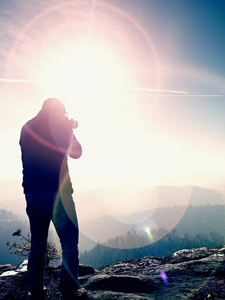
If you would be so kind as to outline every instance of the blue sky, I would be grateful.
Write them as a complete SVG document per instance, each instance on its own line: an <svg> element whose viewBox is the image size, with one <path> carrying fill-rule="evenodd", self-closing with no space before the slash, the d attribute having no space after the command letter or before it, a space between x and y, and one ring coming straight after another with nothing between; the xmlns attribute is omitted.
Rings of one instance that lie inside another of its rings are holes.
<svg viewBox="0 0 225 300"><path fill-rule="evenodd" d="M144 1L147 9L146 14L150 13L153 9L154 15L154 22L158 22L156 32L160 29L159 43L160 45L162 37L165 40L164 34L177 39L179 48L176 54L181 61L185 60L190 63L209 68L224 75L224 69L222 63L225 44L224 33L224 15L225 5L224 1L207 1L201 0L197 1L193 0L189 1L178 1ZM155 28L152 29L154 34ZM146 16L146 21L149 19Z"/></svg>
<svg viewBox="0 0 225 300"><path fill-rule="evenodd" d="M1 184L15 182L19 191L21 180L20 150L18 144L20 129L24 123L38 112L44 100L49 97L58 97L65 102L71 117L77 118L80 124L76 133L84 148L84 155L78 162L71 162L71 176L77 183L78 188L86 190L97 188L133 188L135 193L139 189L161 184L176 185L198 185L223 187L225 178L224 146L225 110L225 68L223 63L225 50L224 1L140 0L114 1L74 1L16 1L0 1L0 63L1 127L0 131L2 143L1 156ZM16 197L10 191L4 191L8 198Z"/></svg>

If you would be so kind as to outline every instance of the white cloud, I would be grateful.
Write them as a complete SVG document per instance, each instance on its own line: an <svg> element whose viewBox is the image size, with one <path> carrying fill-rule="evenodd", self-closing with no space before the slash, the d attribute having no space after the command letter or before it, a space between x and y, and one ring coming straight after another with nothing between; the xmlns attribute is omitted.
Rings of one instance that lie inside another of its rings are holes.
<svg viewBox="0 0 225 300"><path fill-rule="evenodd" d="M219 94L203 94L199 93L195 94L189 94L188 92L184 91L171 90L163 89L155 89L143 87L137 87L135 88L130 88L131 90L143 92L164 93L162 96L172 96L176 95L181 96L198 97L223 97L223 95Z"/></svg>
<svg viewBox="0 0 225 300"><path fill-rule="evenodd" d="M164 92L168 93L183 94L188 94L187 92L183 91L168 90L158 89L154 89L142 87L139 87L135 88L130 88L136 91L151 92L155 92L166 93Z"/></svg>

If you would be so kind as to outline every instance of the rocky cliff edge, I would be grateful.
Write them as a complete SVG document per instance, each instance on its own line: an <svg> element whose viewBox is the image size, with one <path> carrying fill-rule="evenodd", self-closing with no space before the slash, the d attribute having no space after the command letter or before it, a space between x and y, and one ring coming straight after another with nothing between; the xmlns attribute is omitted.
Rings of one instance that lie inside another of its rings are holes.
<svg viewBox="0 0 225 300"><path fill-rule="evenodd" d="M140 299L144 300L151 299L166 299L170 300L177 299L225 299L225 262L224 257L225 251L225 247L210 249L205 248L180 250L169 256L159 258L148 256L134 260L128 260L110 265L98 270L86 265L80 265L80 285L88 291L89 299L114 300L125 300ZM27 276L26 272L14 272L17 268L10 265L0 265L0 298L10 300L28 299L27 284ZM46 269L46 273L45 284L47 288L47 292L46 299L62 299L58 288L60 271L60 267L51 267ZM3 272L15 273L9 276L1 276Z"/></svg>

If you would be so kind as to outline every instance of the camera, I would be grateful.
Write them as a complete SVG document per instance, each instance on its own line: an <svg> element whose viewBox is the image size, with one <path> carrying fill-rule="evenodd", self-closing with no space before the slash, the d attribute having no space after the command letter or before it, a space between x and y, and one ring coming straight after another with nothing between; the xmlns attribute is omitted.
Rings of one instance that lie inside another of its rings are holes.
<svg viewBox="0 0 225 300"><path fill-rule="evenodd" d="M66 120L67 126L71 128L72 129L76 129L78 126L78 122L76 120L72 119L70 119L66 118Z"/></svg>
<svg viewBox="0 0 225 300"><path fill-rule="evenodd" d="M69 122L69 124L72 129L76 129L78 126L78 122L76 120L72 119L70 119Z"/></svg>

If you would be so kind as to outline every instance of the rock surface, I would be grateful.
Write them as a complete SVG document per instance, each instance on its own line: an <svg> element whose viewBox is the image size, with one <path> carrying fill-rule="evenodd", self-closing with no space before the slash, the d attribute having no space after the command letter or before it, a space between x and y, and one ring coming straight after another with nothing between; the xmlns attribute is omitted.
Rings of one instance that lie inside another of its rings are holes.
<svg viewBox="0 0 225 300"><path fill-rule="evenodd" d="M129 260L110 265L99 270L95 270L90 266L80 265L80 285L88 291L89 295L89 299L113 300L152 299L217 299L225 299L225 261L224 259L225 247L211 249L201 248L197 249L183 250L176 252L170 256L159 258L149 256L134 260ZM27 276L26 272L21 272L15 275L0 277L0 299L27 299ZM46 275L45 284L47 287L47 294L46 299L62 299L58 289L60 269L60 267L51 267L46 270ZM6 271L15 271L16 267L9 265L0 266L0 274Z"/></svg>

